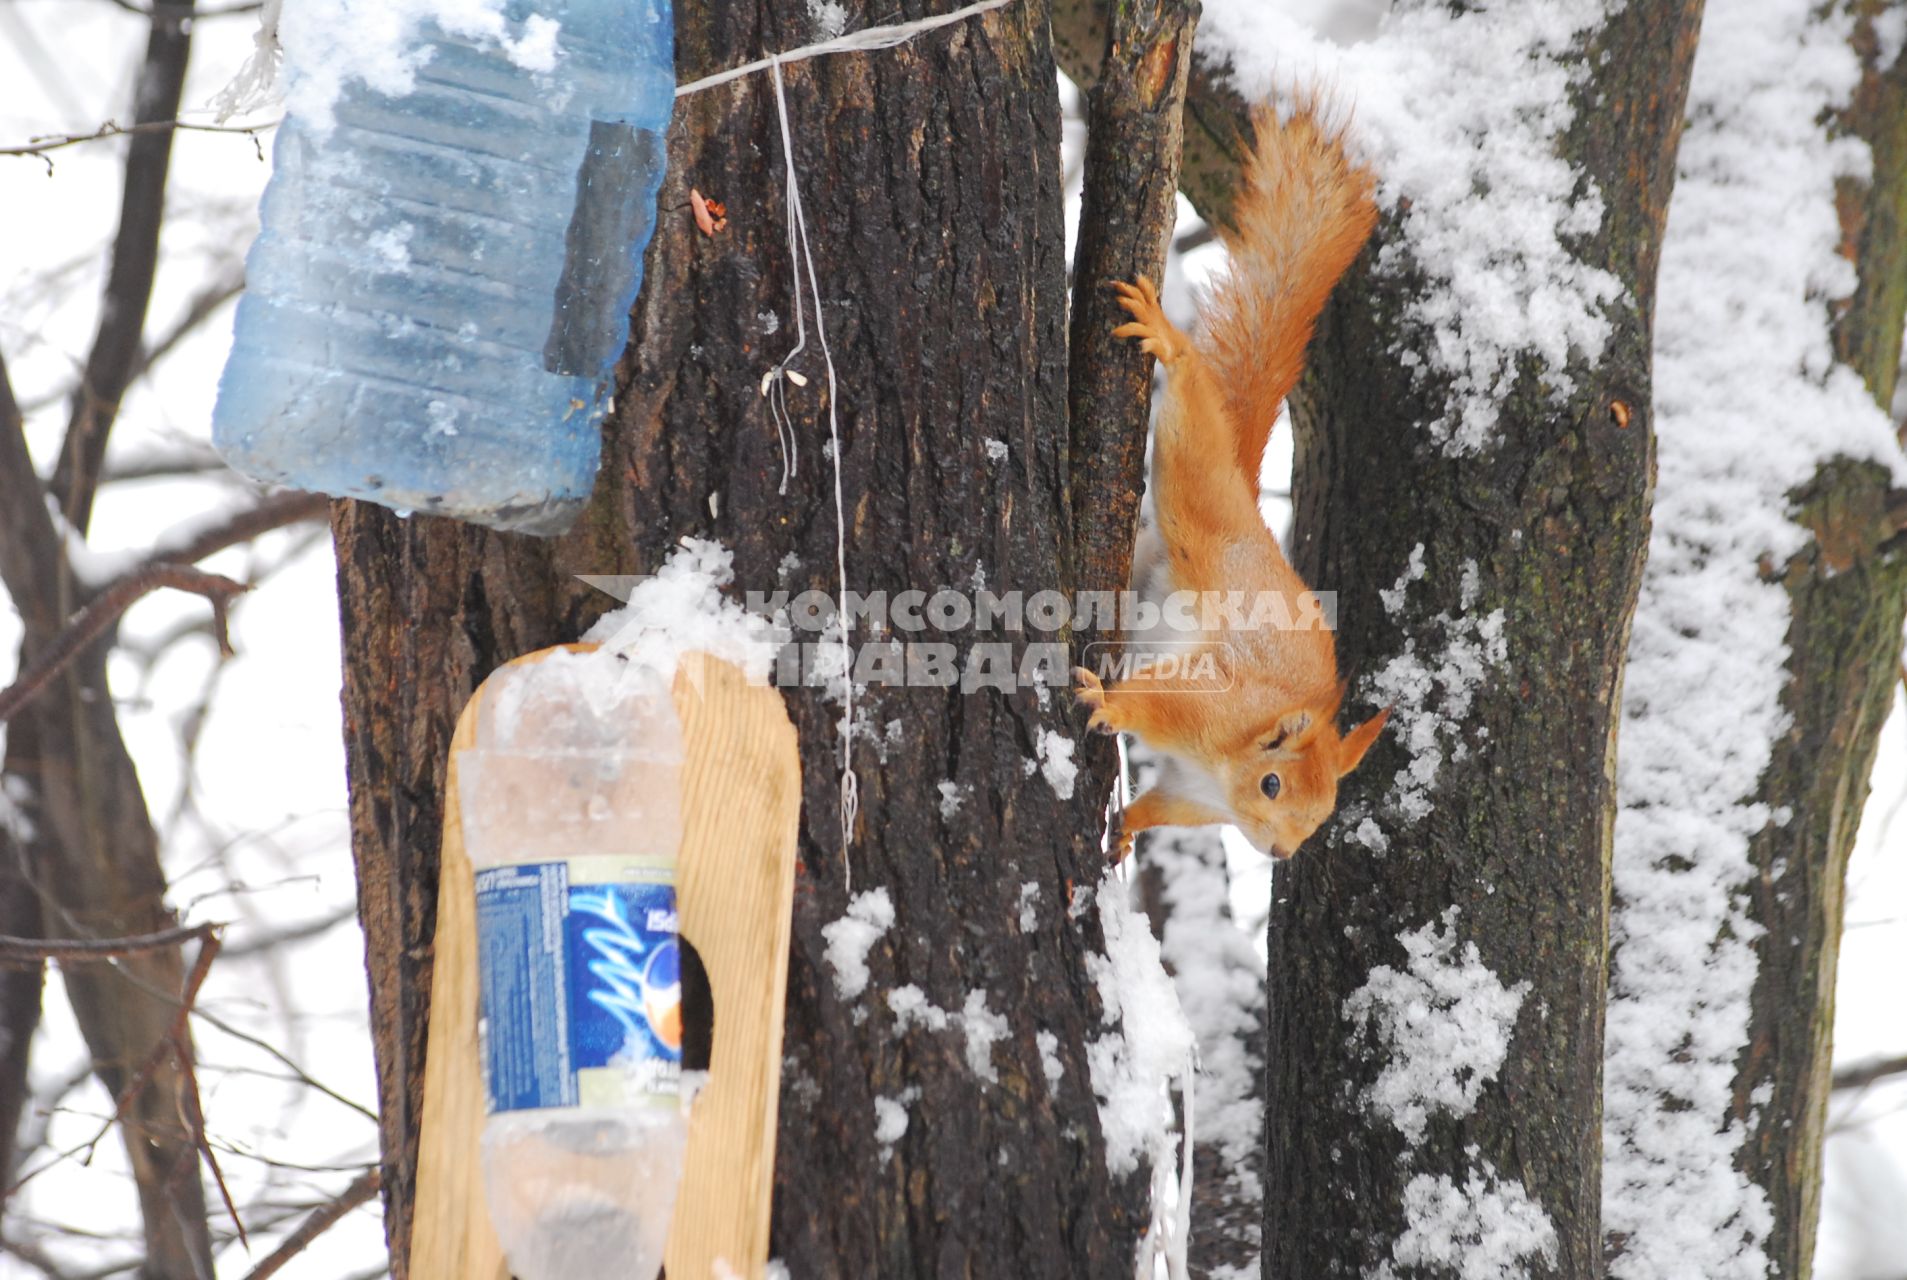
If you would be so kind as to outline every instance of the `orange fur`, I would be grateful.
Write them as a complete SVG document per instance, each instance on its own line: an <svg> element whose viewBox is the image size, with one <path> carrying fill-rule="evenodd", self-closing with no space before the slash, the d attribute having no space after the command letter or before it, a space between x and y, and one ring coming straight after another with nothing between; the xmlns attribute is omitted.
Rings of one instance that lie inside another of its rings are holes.
<svg viewBox="0 0 1907 1280"><path fill-rule="evenodd" d="M1267 109L1256 116L1257 137L1227 239L1233 267L1203 306L1201 337L1196 343L1166 320L1150 281L1114 286L1132 318L1114 334L1134 339L1166 369L1166 389L1154 440L1152 482L1156 519L1135 556L1134 589L1281 596L1295 612L1317 604L1264 523L1257 504L1259 465L1277 410L1301 373L1304 349L1330 290L1361 249L1375 222L1371 175L1347 161L1340 138L1305 107L1282 125ZM1137 831L1156 826L1235 822L1261 851L1289 857L1335 809L1338 779L1355 767L1382 731L1388 710L1341 737L1336 725L1342 694L1331 631L1240 626L1221 618L1198 629L1196 645L1224 661L1221 680L1182 677L1130 679L1109 689L1090 671L1078 670L1080 700L1093 709L1093 728L1136 734L1166 758L1161 782L1125 811L1120 853ZM1264 794L1268 773L1280 779L1276 798Z"/></svg>
<svg viewBox="0 0 1907 1280"><path fill-rule="evenodd" d="M1268 105L1254 112L1256 143L1245 164L1242 183L1232 210L1233 228L1220 234L1231 256L1231 267L1203 306L1201 344L1230 403L1230 416L1238 431L1239 465L1255 484L1266 444L1281 405L1298 380L1315 323L1333 286L1355 259L1375 227L1374 176L1351 162L1343 150L1343 127L1322 123L1317 102L1307 102L1282 124Z"/></svg>

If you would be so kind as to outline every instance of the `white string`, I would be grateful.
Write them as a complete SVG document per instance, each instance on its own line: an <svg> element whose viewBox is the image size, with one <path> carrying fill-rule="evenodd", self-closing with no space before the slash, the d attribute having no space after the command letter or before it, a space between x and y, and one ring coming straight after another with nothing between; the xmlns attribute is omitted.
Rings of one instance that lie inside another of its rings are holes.
<svg viewBox="0 0 1907 1280"><path fill-rule="evenodd" d="M926 32L964 20L979 13L1003 7L1013 0L982 0L958 10L905 23L865 29L766 57L678 86L675 96L679 98L776 66L834 52L869 51L891 48Z"/></svg>
<svg viewBox="0 0 1907 1280"><path fill-rule="evenodd" d="M859 807L858 778L853 768L854 694L845 548L846 527L837 408L837 377L826 338L824 313L800 195L782 72L783 64L834 52L869 51L894 47L918 35L1006 5L1013 0L982 0L949 13L900 24L866 29L766 57L677 87L679 98L768 69L772 73L786 172L786 202L797 338L795 346L763 377L761 391L769 401L783 455L782 495L798 469L798 439L786 399L786 384L805 385L805 379L790 365L807 344L802 276L807 276L807 297L815 309L817 337L827 371L828 413L837 539L836 555L838 582L837 618L840 629L844 712L841 723L843 772L840 782L839 812L845 888L852 893L852 874L849 851Z"/></svg>
<svg viewBox="0 0 1907 1280"><path fill-rule="evenodd" d="M849 848L858 811L858 779L853 767L854 692L845 557L846 524L842 480L842 464L837 409L837 378L825 332L825 317L800 194L780 59L770 59L785 164L790 256L793 263L798 345L775 370L784 373L787 364L806 342L805 326L801 320L801 275L806 272L809 297L816 313L816 332L827 373L829 435L837 534L836 556L838 579L837 622L840 628L843 691L842 742L843 771L840 784L840 820L845 891L852 893L852 877ZM778 389L783 379L773 377Z"/></svg>

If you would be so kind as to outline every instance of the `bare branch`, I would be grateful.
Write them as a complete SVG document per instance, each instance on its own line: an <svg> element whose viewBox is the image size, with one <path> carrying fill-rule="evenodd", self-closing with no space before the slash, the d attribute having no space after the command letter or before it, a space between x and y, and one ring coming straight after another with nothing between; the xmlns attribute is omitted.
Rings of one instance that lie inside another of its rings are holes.
<svg viewBox="0 0 1907 1280"><path fill-rule="evenodd" d="M11 967L36 965L50 959L63 962L82 961L100 961L172 946L194 939L208 941L223 925L214 923L175 927L148 934L102 939L43 939L0 936L0 964Z"/></svg>
<svg viewBox="0 0 1907 1280"><path fill-rule="evenodd" d="M280 121L275 120L253 125L225 125L200 123L178 119L145 121L125 127L109 120L92 132L33 136L27 143L0 147L0 156L39 157L47 162L49 175L53 167L47 153L79 144L125 136L137 137L181 131L250 135L262 156L262 147L256 135L276 127Z"/></svg>
<svg viewBox="0 0 1907 1280"><path fill-rule="evenodd" d="M281 491L264 497L253 506L235 513L221 523L198 530L179 544L155 548L142 567L147 570L169 564L191 564L223 550L250 542L265 533L291 525L327 519L330 500L323 495L298 491Z"/></svg>
<svg viewBox="0 0 1907 1280"><path fill-rule="evenodd" d="M10 687L0 691L0 725L8 721L140 598L163 586L204 596L212 605L215 630L223 656L232 654L226 627L226 612L230 599L250 589L246 584L176 564L147 565L114 583L87 605L35 658Z"/></svg>
<svg viewBox="0 0 1907 1280"><path fill-rule="evenodd" d="M226 471L226 465L217 454L208 449L187 448L169 452L154 451L125 461L116 460L107 464L101 478L101 484L208 475Z"/></svg>
<svg viewBox="0 0 1907 1280"><path fill-rule="evenodd" d="M180 319L162 335L146 345L134 361L129 374L129 382L140 377L229 301L244 291L245 281L242 268L232 270L230 274L207 285L193 297Z"/></svg>
<svg viewBox="0 0 1907 1280"><path fill-rule="evenodd" d="M1903 1055L1870 1060L1833 1071L1830 1085L1835 1092L1865 1088L1892 1076L1907 1075L1907 1055Z"/></svg>
<svg viewBox="0 0 1907 1280"><path fill-rule="evenodd" d="M23 422L3 359L0 355L0 576L31 637L47 637L58 631L62 618L58 603L60 591L61 541L45 503L44 490L26 443Z"/></svg>
<svg viewBox="0 0 1907 1280"><path fill-rule="evenodd" d="M267 1280L318 1237L345 1217L350 1211L367 1202L379 1192L381 1185L381 1171L375 1165L358 1176L336 1200L315 1210L281 1245L246 1276L244 1280Z"/></svg>
<svg viewBox="0 0 1907 1280"><path fill-rule="evenodd" d="M134 96L137 116L126 155L120 219L95 338L73 401L68 427L51 488L69 523L83 535L89 525L92 503L107 440L141 346L156 268L170 158L191 44L190 3L174 16L154 16Z"/></svg>
<svg viewBox="0 0 1907 1280"><path fill-rule="evenodd" d="M345 923L355 920L357 913L354 905L340 908L326 915L253 937L225 948L223 953L230 959L240 959L256 955L278 947L318 937Z"/></svg>

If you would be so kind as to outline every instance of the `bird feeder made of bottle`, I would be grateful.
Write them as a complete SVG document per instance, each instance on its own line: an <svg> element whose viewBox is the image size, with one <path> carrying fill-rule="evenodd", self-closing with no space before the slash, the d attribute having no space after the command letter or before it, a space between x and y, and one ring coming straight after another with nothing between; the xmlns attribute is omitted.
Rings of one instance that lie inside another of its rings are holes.
<svg viewBox="0 0 1907 1280"><path fill-rule="evenodd" d="M706 1083L692 1100L665 1256L670 1277L762 1277L767 1260L800 790L797 740L780 695L717 658L685 654L657 708L616 667L621 660L583 645L535 652L495 672L467 703L453 734L447 785L410 1274L459 1280L508 1280L499 1222L515 1242L541 1230L531 1246L567 1280L597 1280L585 1259L640 1246L656 1174L643 1151L669 1158L667 1125L648 1125L642 1107L667 1105L669 1048L684 1039L674 928L705 968L715 1019ZM561 971L578 975L562 1016L485 1027L483 1014ZM622 1127L574 1123L579 1116L615 1116L635 1116L646 1139L627 1143ZM629 1037L626 1052L604 1054L591 1047L596 1024ZM658 885L673 878L675 911L668 914ZM604 1274L643 1280L624 1264ZM578 685L581 657L597 664ZM623 1149L604 1150L607 1131Z"/></svg>
<svg viewBox="0 0 1907 1280"><path fill-rule="evenodd" d="M506 0L497 11L425 18L386 54L408 74L376 77L354 66L301 65L299 43L287 36L288 113L274 140L273 163L213 419L213 444L234 468L261 481L544 535L565 530L588 500L599 461L599 431L654 223L675 89L671 0Z"/></svg>

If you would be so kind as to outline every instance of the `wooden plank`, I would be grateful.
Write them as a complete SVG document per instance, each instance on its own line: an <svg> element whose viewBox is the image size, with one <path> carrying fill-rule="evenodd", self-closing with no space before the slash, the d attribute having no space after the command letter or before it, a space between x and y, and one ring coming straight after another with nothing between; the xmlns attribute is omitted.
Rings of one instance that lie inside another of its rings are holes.
<svg viewBox="0 0 1907 1280"><path fill-rule="evenodd" d="M680 663L672 693L684 733L683 845L678 860L680 926L707 969L716 1013L710 1079L694 1105L683 1177L666 1256L671 1280L761 1277L767 1258L800 786L797 740L778 692L749 682L730 664L695 653ZM461 830L456 752L474 743L481 687L458 718L448 778L411 1267L418 1280L507 1280L508 1273L484 1206L479 1151L485 1104L478 1056L473 877ZM555 650L543 650L516 661L533 663Z"/></svg>

